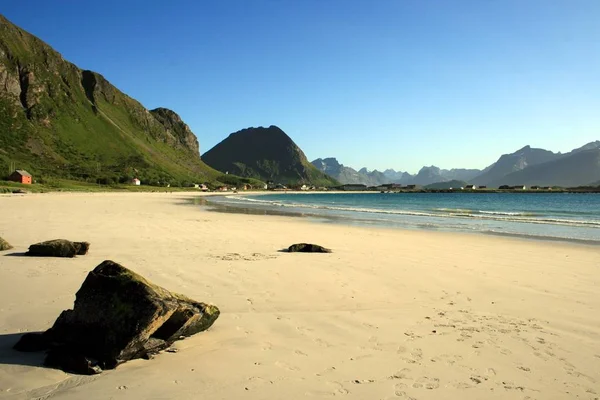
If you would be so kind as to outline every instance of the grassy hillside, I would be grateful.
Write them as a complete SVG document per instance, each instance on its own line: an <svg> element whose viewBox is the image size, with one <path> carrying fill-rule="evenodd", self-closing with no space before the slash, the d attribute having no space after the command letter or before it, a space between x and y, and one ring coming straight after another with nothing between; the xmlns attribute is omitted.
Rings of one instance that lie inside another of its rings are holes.
<svg viewBox="0 0 600 400"><path fill-rule="evenodd" d="M274 125L267 128L262 127L245 129L232 134L203 155L203 159L207 164L220 171L226 172L245 177L249 177L266 181L270 180L277 183L292 184L308 183L320 186L330 186L339 184L336 180L322 172L309 162L302 151L284 131Z"/></svg>
<svg viewBox="0 0 600 400"><path fill-rule="evenodd" d="M26 169L34 175L34 179L63 178L94 182L98 180L109 183L128 180L134 176L149 184L178 184L217 181L221 174L208 166L200 159L197 139L176 113L163 108L149 111L138 102L121 92L99 74L79 69L42 41L19 28L0 15L0 178L14 168Z"/></svg>

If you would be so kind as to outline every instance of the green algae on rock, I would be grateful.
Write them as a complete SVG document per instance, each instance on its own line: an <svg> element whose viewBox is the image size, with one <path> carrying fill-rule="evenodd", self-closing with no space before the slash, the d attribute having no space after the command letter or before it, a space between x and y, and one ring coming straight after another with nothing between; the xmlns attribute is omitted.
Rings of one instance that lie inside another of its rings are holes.
<svg viewBox="0 0 600 400"><path fill-rule="evenodd" d="M111 369L128 360L139 358L151 358L154 354L171 346L174 341L209 329L221 313L216 306L199 302L169 291L148 281L143 277L115 262L106 260L90 272L77 293L74 308L62 312L52 327L42 334L25 334L13 348L22 351L49 350L44 365L80 374L96 374L105 369Z"/></svg>

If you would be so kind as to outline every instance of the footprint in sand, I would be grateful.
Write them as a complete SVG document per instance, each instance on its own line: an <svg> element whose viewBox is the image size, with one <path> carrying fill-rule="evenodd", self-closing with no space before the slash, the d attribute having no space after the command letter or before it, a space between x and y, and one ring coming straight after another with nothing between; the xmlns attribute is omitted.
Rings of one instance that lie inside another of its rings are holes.
<svg viewBox="0 0 600 400"><path fill-rule="evenodd" d="M480 384L488 380L488 378L483 376L475 375L474 375L470 377L470 380L476 384Z"/></svg>
<svg viewBox="0 0 600 400"><path fill-rule="evenodd" d="M432 390L440 388L439 379L437 378L423 377L419 377L421 378L416 379L414 383L412 385L413 388L417 389L421 389L423 388L428 390Z"/></svg>
<svg viewBox="0 0 600 400"><path fill-rule="evenodd" d="M406 379L410 379L409 376L409 372L410 374L411 370L407 368L403 368L395 373L388 378L391 379L399 379L401 380Z"/></svg>
<svg viewBox="0 0 600 400"><path fill-rule="evenodd" d="M435 357L430 360L433 362L440 362L444 363L449 366L451 366L457 363L458 362L462 361L463 357L459 355L442 354L440 355Z"/></svg>
<svg viewBox="0 0 600 400"><path fill-rule="evenodd" d="M277 367L288 370L289 371L299 371L300 369L298 367L292 366L284 362L278 361L276 361L275 364Z"/></svg>
<svg viewBox="0 0 600 400"><path fill-rule="evenodd" d="M417 400L415 397L409 396L407 392L405 390L407 387L407 385L400 383L394 385L394 392L395 396L407 399L408 400Z"/></svg>
<svg viewBox="0 0 600 400"><path fill-rule="evenodd" d="M272 346L273 347L271 343L269 342L265 342L262 345L261 349L264 351L271 350L272 350Z"/></svg>

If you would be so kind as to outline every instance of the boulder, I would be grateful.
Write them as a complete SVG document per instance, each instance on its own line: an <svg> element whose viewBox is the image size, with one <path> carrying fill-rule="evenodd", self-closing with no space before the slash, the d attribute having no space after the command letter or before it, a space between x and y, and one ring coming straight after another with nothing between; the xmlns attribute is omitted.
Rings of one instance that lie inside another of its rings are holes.
<svg viewBox="0 0 600 400"><path fill-rule="evenodd" d="M73 242L62 239L57 239L34 244L30 246L26 254L32 256L62 257L67 257L71 258L77 255L84 255L88 252L90 244L87 242Z"/></svg>
<svg viewBox="0 0 600 400"><path fill-rule="evenodd" d="M0 251L3 251L8 250L14 248L9 243L2 238L0 236Z"/></svg>
<svg viewBox="0 0 600 400"><path fill-rule="evenodd" d="M302 252L323 253L331 253L331 250L315 244L301 243L290 245L286 252Z"/></svg>
<svg viewBox="0 0 600 400"><path fill-rule="evenodd" d="M79 374L94 374L106 369L111 369L128 360L139 358L150 358L159 351L169 348L174 341L208 329L218 317L220 312L216 306L199 302L169 291L151 283L139 275L115 262L106 260L90 272L77 293L73 310L64 310L50 329L43 333L25 334L13 348L20 351L31 351L48 350L44 365Z"/></svg>

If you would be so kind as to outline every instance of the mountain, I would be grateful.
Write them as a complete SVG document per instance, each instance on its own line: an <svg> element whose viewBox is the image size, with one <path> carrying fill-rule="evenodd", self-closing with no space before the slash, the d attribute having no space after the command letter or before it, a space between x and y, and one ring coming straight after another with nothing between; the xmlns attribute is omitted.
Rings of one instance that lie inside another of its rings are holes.
<svg viewBox="0 0 600 400"><path fill-rule="evenodd" d="M482 173L482 171L477 169L453 169L449 170L441 170L440 172L442 176L445 180L453 180L464 181L468 182L474 178Z"/></svg>
<svg viewBox="0 0 600 400"><path fill-rule="evenodd" d="M576 153L588 150L591 150L600 148L600 140L596 140L596 141L591 142L579 148L572 150L571 152L566 154L567 155Z"/></svg>
<svg viewBox="0 0 600 400"><path fill-rule="evenodd" d="M336 158L327 158L323 159L319 158L311 162L316 168L343 184L367 184L365 178L359 174L356 170L345 166L339 163Z"/></svg>
<svg viewBox="0 0 600 400"><path fill-rule="evenodd" d="M414 176L407 183L422 185L427 185L440 182L456 180L461 181L469 181L482 172L476 169L452 169L448 170L433 166L425 166Z"/></svg>
<svg viewBox="0 0 600 400"><path fill-rule="evenodd" d="M385 174L377 170L369 171L365 166L358 171L359 175L365 177L366 183L369 186L376 186L387 183L390 183L389 179L385 175Z"/></svg>
<svg viewBox="0 0 600 400"><path fill-rule="evenodd" d="M587 185L593 182L600 180L600 147L584 150L571 152L549 162L533 165L505 176L489 183L491 187L497 187L501 185L523 185L556 186L569 187Z"/></svg>
<svg viewBox="0 0 600 400"><path fill-rule="evenodd" d="M14 25L0 15L0 172L8 171L8 165L27 170L37 178L56 177L95 181L100 178L106 181L126 180L136 175L143 183L209 181L215 181L221 174L204 164L200 159L197 138L175 112L162 107L149 111L137 101L123 93L98 73L81 69L66 60L43 41Z"/></svg>
<svg viewBox="0 0 600 400"><path fill-rule="evenodd" d="M231 134L224 140L204 154L202 158L208 165L220 171L246 177L254 178L288 184L307 183L322 186L338 185L337 181L319 170L309 162L302 151L283 130L276 126L267 127L247 128Z"/></svg>
<svg viewBox="0 0 600 400"><path fill-rule="evenodd" d="M459 180L451 180L449 181L437 182L432 184L426 185L425 188L428 189L449 189L453 188L456 189L467 186L467 182Z"/></svg>
<svg viewBox="0 0 600 400"><path fill-rule="evenodd" d="M398 171L396 171L392 169L388 169L383 172L384 176L388 179L390 183L406 183L410 182L413 177L412 175L406 172Z"/></svg>
<svg viewBox="0 0 600 400"><path fill-rule="evenodd" d="M532 148L528 145L517 151L511 154L507 154L503 155L490 167L486 171L472 179L472 183L479 185L491 185L496 181L501 179L509 174L522 170L530 166L541 164L558 159L562 155L543 149Z"/></svg>
<svg viewBox="0 0 600 400"><path fill-rule="evenodd" d="M327 158L323 159L319 158L310 163L321 171L332 177L343 184L364 184L368 186L377 186L385 183L389 183L392 181L386 177L385 174L376 170L372 171L367 170L367 168L362 168L358 171L339 163L336 158Z"/></svg>
<svg viewBox="0 0 600 400"><path fill-rule="evenodd" d="M396 171L392 169L388 169L382 172L376 170L370 171L366 168L362 168L358 171L340 164L335 158L327 158L323 159L319 158L312 162L318 169L333 177L342 183L360 183L369 186L376 186L388 183L426 185L437 182L456 180L468 181L482 172L476 169L459 169L443 170L435 166L423 167L417 175L412 175L406 172Z"/></svg>
<svg viewBox="0 0 600 400"><path fill-rule="evenodd" d="M445 180L442 176L440 168L433 166L425 166L413 177L411 183L418 185L428 185L437 182Z"/></svg>

